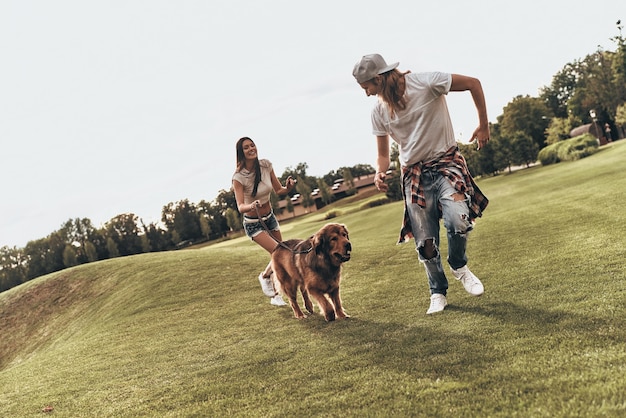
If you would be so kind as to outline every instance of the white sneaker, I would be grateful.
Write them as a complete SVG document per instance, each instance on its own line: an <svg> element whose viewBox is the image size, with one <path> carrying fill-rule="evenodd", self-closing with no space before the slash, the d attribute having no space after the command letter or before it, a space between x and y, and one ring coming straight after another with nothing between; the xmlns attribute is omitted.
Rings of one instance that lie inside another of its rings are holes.
<svg viewBox="0 0 626 418"><path fill-rule="evenodd" d="M431 295L431 299L430 306L426 313L431 314L443 311L447 305L447 300L445 295L436 293Z"/></svg>
<svg viewBox="0 0 626 418"><path fill-rule="evenodd" d="M271 298L270 303L275 306L283 306L287 305L286 301L285 303L281 296L277 294Z"/></svg>
<svg viewBox="0 0 626 418"><path fill-rule="evenodd" d="M470 294L474 296L481 296L484 292L484 287L480 280L472 273L466 265L456 270L452 269L451 270L456 279L461 281L466 291Z"/></svg>
<svg viewBox="0 0 626 418"><path fill-rule="evenodd" d="M263 275L261 272L258 278L262 288L263 293L268 297L272 297L276 295L276 292L274 288L273 283L271 276L266 278Z"/></svg>

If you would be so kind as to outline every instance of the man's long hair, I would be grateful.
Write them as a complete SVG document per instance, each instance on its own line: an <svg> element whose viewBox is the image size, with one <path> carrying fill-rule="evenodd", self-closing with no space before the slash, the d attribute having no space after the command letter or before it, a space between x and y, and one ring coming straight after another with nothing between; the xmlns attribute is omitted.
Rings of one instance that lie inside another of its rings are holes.
<svg viewBox="0 0 626 418"><path fill-rule="evenodd" d="M236 171L239 172L245 167L245 163L246 157L243 148L243 142L247 140L251 141L254 145L254 141L248 137L243 137L238 140L236 144L237 166ZM258 189L258 186L261 180L261 170L259 161L257 153L257 158L255 159L254 166L255 177L253 190L251 196L256 197Z"/></svg>
<svg viewBox="0 0 626 418"><path fill-rule="evenodd" d="M397 111L406 109L406 99L404 95L406 88L406 84L405 75L411 72L409 71L403 73L396 69L395 69L382 74L381 73L378 84L382 87L379 94L379 98L388 106L390 117L393 117L397 112Z"/></svg>

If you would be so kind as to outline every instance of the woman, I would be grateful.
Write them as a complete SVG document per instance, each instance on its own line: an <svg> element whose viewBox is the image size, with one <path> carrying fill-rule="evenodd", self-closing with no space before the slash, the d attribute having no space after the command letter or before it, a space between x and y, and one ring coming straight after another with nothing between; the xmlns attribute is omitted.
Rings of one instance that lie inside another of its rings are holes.
<svg viewBox="0 0 626 418"><path fill-rule="evenodd" d="M295 185L295 180L289 176L286 182L286 186L282 186L275 174L270 160L258 160L257 149L253 141L246 136L238 140L236 145L237 165L232 180L238 210L243 216L243 225L247 236L271 254L276 247L282 240L278 222L272 210L270 199L271 192L274 191L279 195L287 194ZM273 285L271 263L269 263L265 269L258 277L265 295L271 298L270 303L276 306L287 305L276 291Z"/></svg>

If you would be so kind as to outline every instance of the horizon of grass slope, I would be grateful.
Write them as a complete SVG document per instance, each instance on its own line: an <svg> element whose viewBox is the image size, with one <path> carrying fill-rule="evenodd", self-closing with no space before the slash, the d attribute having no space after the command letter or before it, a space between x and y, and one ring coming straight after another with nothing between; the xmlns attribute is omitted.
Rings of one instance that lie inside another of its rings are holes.
<svg viewBox="0 0 626 418"><path fill-rule="evenodd" d="M457 281L450 280L449 306L441 315L425 315L429 297L426 277L412 243L396 245L403 208L399 202L360 211L360 202L337 208L338 218L324 220L325 210L282 224L284 238L306 238L328 222L346 223L354 248L352 260L344 265L342 297L350 319L327 324L318 313L302 321L294 320L290 307L274 308L261 293L256 277L267 262L267 254L244 237L197 249L124 257L79 266L48 275L0 294L0 416L41 416L43 407L51 406L53 416L382 416L622 416L626 411L626 360L624 320L626 296L623 226L626 220L620 198L626 184L626 143L618 142L583 160L524 170L478 181L491 203L469 237L469 266L483 281L487 292L479 298L468 296ZM445 232L441 248L444 260L446 253Z"/></svg>

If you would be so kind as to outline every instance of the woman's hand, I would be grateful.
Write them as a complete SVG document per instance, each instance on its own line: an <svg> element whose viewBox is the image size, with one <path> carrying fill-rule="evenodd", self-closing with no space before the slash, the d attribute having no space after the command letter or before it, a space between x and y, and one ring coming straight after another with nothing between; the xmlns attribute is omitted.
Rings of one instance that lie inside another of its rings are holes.
<svg viewBox="0 0 626 418"><path fill-rule="evenodd" d="M254 200L250 205L250 211L252 211L256 209L261 206L262 206L260 201L258 200Z"/></svg>
<svg viewBox="0 0 626 418"><path fill-rule="evenodd" d="M288 190L286 191L291 191L295 185L297 181L290 176L289 176L286 181L286 183L285 188Z"/></svg>

